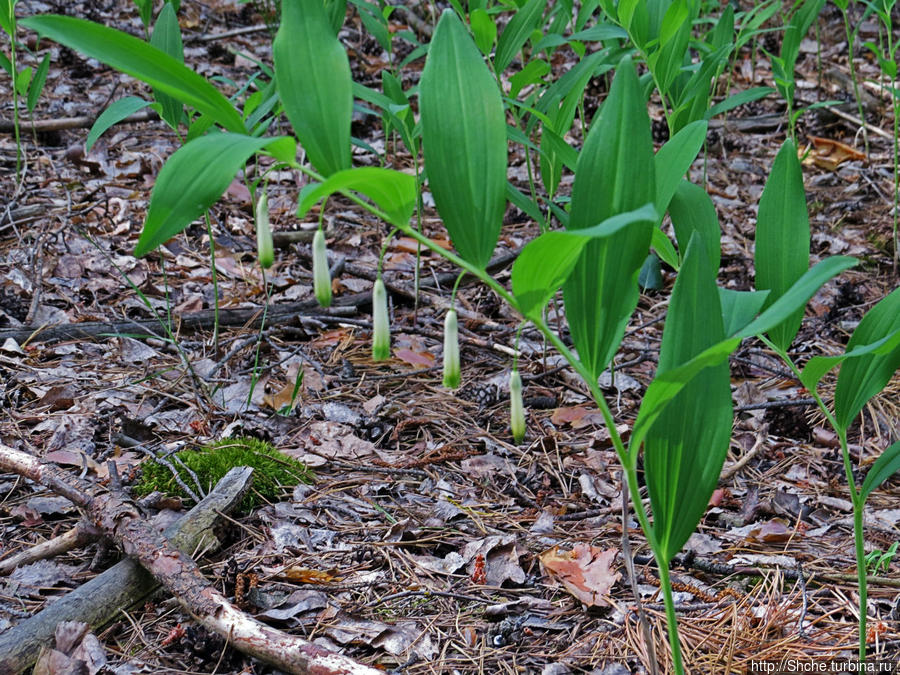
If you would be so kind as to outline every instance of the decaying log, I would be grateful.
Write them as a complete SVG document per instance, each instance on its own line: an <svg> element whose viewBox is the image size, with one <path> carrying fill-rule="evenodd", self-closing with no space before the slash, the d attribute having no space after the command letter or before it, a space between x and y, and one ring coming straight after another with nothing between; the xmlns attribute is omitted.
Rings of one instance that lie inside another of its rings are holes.
<svg viewBox="0 0 900 675"><path fill-rule="evenodd" d="M128 557L48 606L44 610L0 634L0 673L17 673L28 668L37 658L41 648L52 642L57 625L64 621L83 621L95 629L103 626L115 619L121 609L127 609L143 601L160 586L154 578L135 561ZM220 513L227 513L237 505L250 485L252 468L238 467L230 471L201 502L165 530L165 535L175 547L186 552L200 548L215 549L212 527Z"/></svg>
<svg viewBox="0 0 900 675"><path fill-rule="evenodd" d="M136 560L166 588L200 624L223 637L235 648L290 673L318 675L377 675L383 671L355 662L349 658L321 648L305 640L270 627L245 614L208 583L193 560L173 546L167 538L154 530L132 502L114 487L103 489L71 476L56 466L43 462L35 457L0 444L0 470L12 471L41 484L66 497L84 511L88 520L118 544L128 556Z"/></svg>

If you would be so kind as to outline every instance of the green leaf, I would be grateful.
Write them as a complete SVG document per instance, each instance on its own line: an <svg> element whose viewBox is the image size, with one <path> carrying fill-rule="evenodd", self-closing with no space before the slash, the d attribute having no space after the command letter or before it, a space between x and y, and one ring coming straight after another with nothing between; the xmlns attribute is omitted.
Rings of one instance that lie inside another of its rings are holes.
<svg viewBox="0 0 900 675"><path fill-rule="evenodd" d="M547 0L530 0L520 8L510 20L500 35L494 59L494 69L498 74L503 72L512 61L528 39L540 20Z"/></svg>
<svg viewBox="0 0 900 675"><path fill-rule="evenodd" d="M88 21L71 17L52 15L27 17L19 23L57 42L98 60L122 72L132 76L204 113L230 131L243 133L245 128L239 112L212 84L174 58L139 39L122 32Z"/></svg>
<svg viewBox="0 0 900 675"><path fill-rule="evenodd" d="M681 183L683 178L696 158L706 137L707 123L702 120L697 120L686 126L677 133L659 149L654 158L656 177L656 207L661 219L669 207L670 201ZM685 247L689 237L684 242Z"/></svg>
<svg viewBox="0 0 900 675"><path fill-rule="evenodd" d="M476 44L481 52L488 57L497 37L497 28L493 20L490 15L485 9L479 8L470 12L469 18L470 24Z"/></svg>
<svg viewBox="0 0 900 675"><path fill-rule="evenodd" d="M794 142L786 140L776 158L759 203L755 248L756 289L771 291L764 307L772 306L808 269L810 252L810 230L801 167ZM787 350L799 330L803 315L802 307L769 331L769 337L781 350Z"/></svg>
<svg viewBox="0 0 900 675"><path fill-rule="evenodd" d="M287 116L312 165L325 176L351 167L350 127L353 106L352 79L347 53L332 29L331 20L320 0L293 0L282 4L281 23L272 46L277 87Z"/></svg>
<svg viewBox="0 0 900 675"><path fill-rule="evenodd" d="M362 167L337 172L321 183L315 183L305 186L301 192L298 207L298 217L302 217L318 202L336 192L351 190L359 192L371 199L388 217L392 225L404 226L408 224L416 202L416 180L414 176L393 170L374 167Z"/></svg>
<svg viewBox="0 0 900 675"><path fill-rule="evenodd" d="M900 366L900 346L897 346L887 353L848 360L841 367L836 386L834 400L835 418L840 428L846 430L855 419L867 402L885 387ZM863 317L847 344L848 352L859 345L866 345L893 334L900 328L900 286L878 303Z"/></svg>
<svg viewBox="0 0 900 675"><path fill-rule="evenodd" d="M183 47L179 24L174 8L170 3L166 3L158 15L150 41L151 45L163 51L181 63L184 63ZM154 88L154 98L160 103L161 109L160 117L172 128L177 129L183 115L183 106L180 100Z"/></svg>
<svg viewBox="0 0 900 675"><path fill-rule="evenodd" d="M742 338L771 332L774 327L781 325L790 317L803 310L805 305L824 283L845 270L858 264L858 259L846 256L832 256L822 261L809 270L776 301L770 304L768 296L764 305L765 309L756 319L741 329L736 335Z"/></svg>
<svg viewBox="0 0 900 675"><path fill-rule="evenodd" d="M591 239L609 237L637 222L655 223L656 215L652 205L648 204L634 211L614 216L594 227L576 231L553 231L545 232L525 246L517 258L512 269L512 288L522 314L528 318L539 318L543 309L571 273L584 247Z"/></svg>
<svg viewBox="0 0 900 675"><path fill-rule="evenodd" d="M685 251L694 232L700 232L706 245L706 250L710 258L710 263L715 270L719 270L721 254L720 240L721 232L714 204L705 190L683 179L669 204L669 211L680 252Z"/></svg>
<svg viewBox="0 0 900 675"><path fill-rule="evenodd" d="M757 87L748 89L727 97L723 100L706 111L704 118L708 120L718 115L729 111L741 105L764 98L776 90L771 87Z"/></svg>
<svg viewBox="0 0 900 675"><path fill-rule="evenodd" d="M86 152L90 152L91 148L101 135L114 125L141 109L150 105L149 101L133 96L128 96L114 102L96 119L90 130L85 143Z"/></svg>
<svg viewBox="0 0 900 675"><path fill-rule="evenodd" d="M723 288L719 288L721 306L726 336L732 336L749 324L760 311L770 291L741 291Z"/></svg>
<svg viewBox="0 0 900 675"><path fill-rule="evenodd" d="M801 372L800 379L802 384L811 391L815 389L823 376L833 368L846 360L865 356L870 354L879 355L889 354L900 345L900 327L896 330L871 344L857 346L842 354L833 356L816 356L809 360Z"/></svg>
<svg viewBox="0 0 900 675"><path fill-rule="evenodd" d="M656 197L654 160L649 118L634 66L629 59L624 59L618 68L609 93L590 129L579 157L572 193L569 230L583 230L614 216L654 201ZM564 287L564 301L571 332L579 357L594 377L598 377L615 353L638 299L637 275L647 255L654 225L638 222L610 237L589 242Z"/></svg>
<svg viewBox="0 0 900 675"><path fill-rule="evenodd" d="M168 159L160 171L151 195L146 221L135 251L135 257L144 255L180 232L220 198L239 170L251 155L262 150L268 145L284 139L260 138L228 133L212 133L191 141L180 148Z"/></svg>
<svg viewBox="0 0 900 675"><path fill-rule="evenodd" d="M666 234L658 227L654 227L651 240L651 246L662 261L666 262L670 266L677 271L680 266L680 260L674 246Z"/></svg>
<svg viewBox="0 0 900 675"><path fill-rule="evenodd" d="M0 0L0 27L8 36L12 36L14 32L15 18L14 11L16 0Z"/></svg>
<svg viewBox="0 0 900 675"><path fill-rule="evenodd" d="M436 28L419 86L419 102L426 169L437 209L459 254L472 264L484 268L490 259L499 235L506 203L507 146L505 113L497 85L462 23L452 10L444 10Z"/></svg>
<svg viewBox="0 0 900 675"><path fill-rule="evenodd" d="M671 86L681 70L690 37L691 27L691 14L687 0L676 0L669 5L663 18L659 38L659 48L651 54L648 60L650 67L654 70L659 88L662 93L668 94Z"/></svg>
<svg viewBox="0 0 900 675"><path fill-rule="evenodd" d="M528 86L542 81L544 77L550 72L550 66L547 61L540 59L533 59L527 63L523 69L514 75L510 77L510 98L516 98L522 89Z"/></svg>
<svg viewBox="0 0 900 675"><path fill-rule="evenodd" d="M26 105L29 113L33 113L35 107L42 92L48 71L50 58L49 52L43 58L41 62L35 71L28 88Z"/></svg>
<svg viewBox="0 0 900 675"><path fill-rule="evenodd" d="M864 501L872 491L876 489L886 480L900 470L900 441L893 444L884 451L873 464L866 476L860 489L860 497Z"/></svg>
<svg viewBox="0 0 900 675"><path fill-rule="evenodd" d="M729 364L722 362L697 373L670 402L649 429L644 444L644 470L653 513L653 528L663 560L667 562L681 549L705 511L718 479L728 449L732 423ZM702 235L695 232L692 237L671 298L660 353L658 372L663 374L684 364L725 338L718 292L715 282L716 269L711 266Z"/></svg>
<svg viewBox="0 0 900 675"><path fill-rule="evenodd" d="M542 234L525 246L517 258L512 269L512 289L522 313L525 317L533 319L539 317L543 309L555 293L568 277L575 265L585 245L589 239L585 237L573 236L561 231L550 231Z"/></svg>

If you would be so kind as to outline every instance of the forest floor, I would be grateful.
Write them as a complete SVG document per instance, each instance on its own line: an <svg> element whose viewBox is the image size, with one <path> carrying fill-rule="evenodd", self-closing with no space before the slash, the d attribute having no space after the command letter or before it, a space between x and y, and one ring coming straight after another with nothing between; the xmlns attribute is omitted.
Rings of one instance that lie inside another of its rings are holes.
<svg viewBox="0 0 900 675"><path fill-rule="evenodd" d="M270 180L269 203L277 247L275 266L263 277L258 266L250 194L238 179L211 213L223 324L216 347L211 328L193 325L190 317L215 305L206 228L198 223L145 259L132 256L156 174L180 141L161 121L116 125L85 155L86 127L23 134L28 170L17 188L14 135L0 134L0 441L98 481L114 459L122 476L133 478L148 455L241 435L261 438L312 468L316 482L287 491L281 500L235 517L223 550L199 560L204 573L229 596L237 575L257 575L245 608L259 619L381 668L407 673L646 673L650 657L622 561L622 490L616 459L599 414L578 379L526 328L519 343L529 431L519 446L510 437L506 386L519 319L479 284L463 284L459 294L463 387L447 392L440 382L443 316L450 290L445 261L426 252L421 259L423 288L414 303L415 243L395 238L388 246L384 269L391 296L393 355L387 363L370 360L370 289L387 227L348 201L332 199L324 216L336 270L334 308L317 310L312 294L309 243L285 235L315 226L294 217L299 175L285 171ZM700 527L674 569L685 660L692 673L739 673L761 658L853 658L857 646L856 589L851 506L837 442L801 388L761 343L747 339L732 359L735 429L723 477ZM855 255L863 264L829 283L811 300L793 354L837 353L864 312L898 283L892 264L890 105L875 91L866 90L867 118L872 127L869 156L829 167L808 160L803 166L812 226L812 263L834 254ZM751 287L756 205L786 131L783 104L775 95L715 120L690 179L708 187L723 227L721 283L737 290ZM109 673L273 673L199 628L171 597L161 594L96 630ZM259 71L254 59L271 64L271 36L253 5L210 0L183 4L180 16L188 64L232 93ZM128 94L150 96L145 86L51 42L23 60L34 67L46 49L53 59L34 120L97 116L110 101ZM18 569L0 582L0 635L109 565L118 555L96 544ZM664 289L643 294L604 390L625 431L653 374L673 272L664 268ZM0 560L71 528L78 515L72 506L34 483L0 474ZM852 100L841 15L829 3L819 20L819 41L804 40L797 69L799 101ZM900 659L900 561L889 561L869 584L871 657ZM850 438L857 463L864 468L900 434L897 378L868 406ZM138 35L143 31L134 4L122 0L71 3L20 1L19 16L51 12L83 16ZM664 614L648 549L634 520L627 529L637 563L637 585L664 670L669 670ZM604 601L587 608L540 561L587 544L592 582L611 588ZM869 498L865 548L886 551L900 539L900 480L894 478ZM388 58L351 10L341 34L357 81L378 88ZM798 134L801 148L817 137L863 149L857 126L825 108L802 116ZM510 255L537 233L537 225L510 205L497 254L496 279L508 284ZM412 158L384 137L380 117L359 113L352 129L394 167L412 169ZM773 83L766 54L745 52L731 73L733 90ZM136 288L177 327L178 349L165 340ZM447 237L426 194L425 233L438 241ZM589 85L584 106L591 115L608 85L602 76ZM510 156L510 178L527 189L522 148ZM877 81L877 66L861 50L855 59L863 78ZM11 118L11 85L0 79L1 116ZM399 71L405 87L418 82L422 59ZM571 66L575 54L562 48L552 63L557 73ZM378 165L379 157L356 147L356 165ZM92 321L107 325L90 336L77 331ZM861 25L861 40L875 39L875 25ZM259 331L268 282L270 313Z"/></svg>

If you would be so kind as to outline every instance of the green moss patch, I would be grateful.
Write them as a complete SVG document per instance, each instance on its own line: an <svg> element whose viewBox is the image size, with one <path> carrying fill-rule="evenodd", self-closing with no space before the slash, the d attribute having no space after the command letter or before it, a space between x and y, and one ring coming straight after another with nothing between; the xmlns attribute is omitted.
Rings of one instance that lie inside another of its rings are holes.
<svg viewBox="0 0 900 675"><path fill-rule="evenodd" d="M197 450L182 450L167 458L170 464L177 469L183 482L192 487L195 482L186 469L178 465L177 459L196 474L206 493L231 469L240 466L248 466L254 468L252 489L245 496L241 504L241 511L249 512L262 502L276 502L299 483L312 483L314 476L304 464L283 454L266 442L251 438L235 438L221 440ZM142 465L142 476L133 486L134 494L139 497L157 491L189 498L176 481L169 468L154 460L149 460Z"/></svg>

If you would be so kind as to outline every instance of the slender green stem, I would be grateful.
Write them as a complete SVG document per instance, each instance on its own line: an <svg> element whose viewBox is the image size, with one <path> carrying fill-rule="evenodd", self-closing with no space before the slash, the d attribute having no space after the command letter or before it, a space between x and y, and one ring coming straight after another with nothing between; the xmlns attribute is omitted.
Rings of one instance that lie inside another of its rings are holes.
<svg viewBox="0 0 900 675"><path fill-rule="evenodd" d="M862 100L860 96L858 81L854 58L854 42L853 33L856 31L851 31L849 20L849 14L847 10L842 10L843 17L848 48L848 64L850 71L859 117L862 124L865 154L869 155L869 142L868 133L866 125Z"/></svg>
<svg viewBox="0 0 900 675"><path fill-rule="evenodd" d="M10 35L11 50L10 59L12 74L13 118L14 134L16 146L16 180L17 184L21 181L22 163L23 155L20 134L19 100L17 83L18 76L16 52L16 37L17 25L15 20L14 9L12 3L10 5L10 16L12 32Z"/></svg>
<svg viewBox="0 0 900 675"><path fill-rule="evenodd" d="M858 591L860 597L859 616L859 660L866 660L867 608L867 584L863 526L864 500L855 483L851 458L847 442L846 429L841 427L816 390L812 389L810 393L817 405L839 437L843 464L853 509L854 531L854 539L857 569ZM799 381L801 373L786 351L780 349L764 336L757 336L781 358Z"/></svg>
<svg viewBox="0 0 900 675"><path fill-rule="evenodd" d="M214 298L214 323L213 344L214 354L219 358L219 298L215 251L215 245L208 208L205 212L205 221L209 240L212 282L213 282Z"/></svg>
<svg viewBox="0 0 900 675"><path fill-rule="evenodd" d="M660 587L663 593L664 604L666 613L668 628L669 626L668 635L673 661L673 667L676 673L684 673L683 667L678 632L675 628L677 625L677 619L669 574L668 564L662 561L657 558Z"/></svg>

